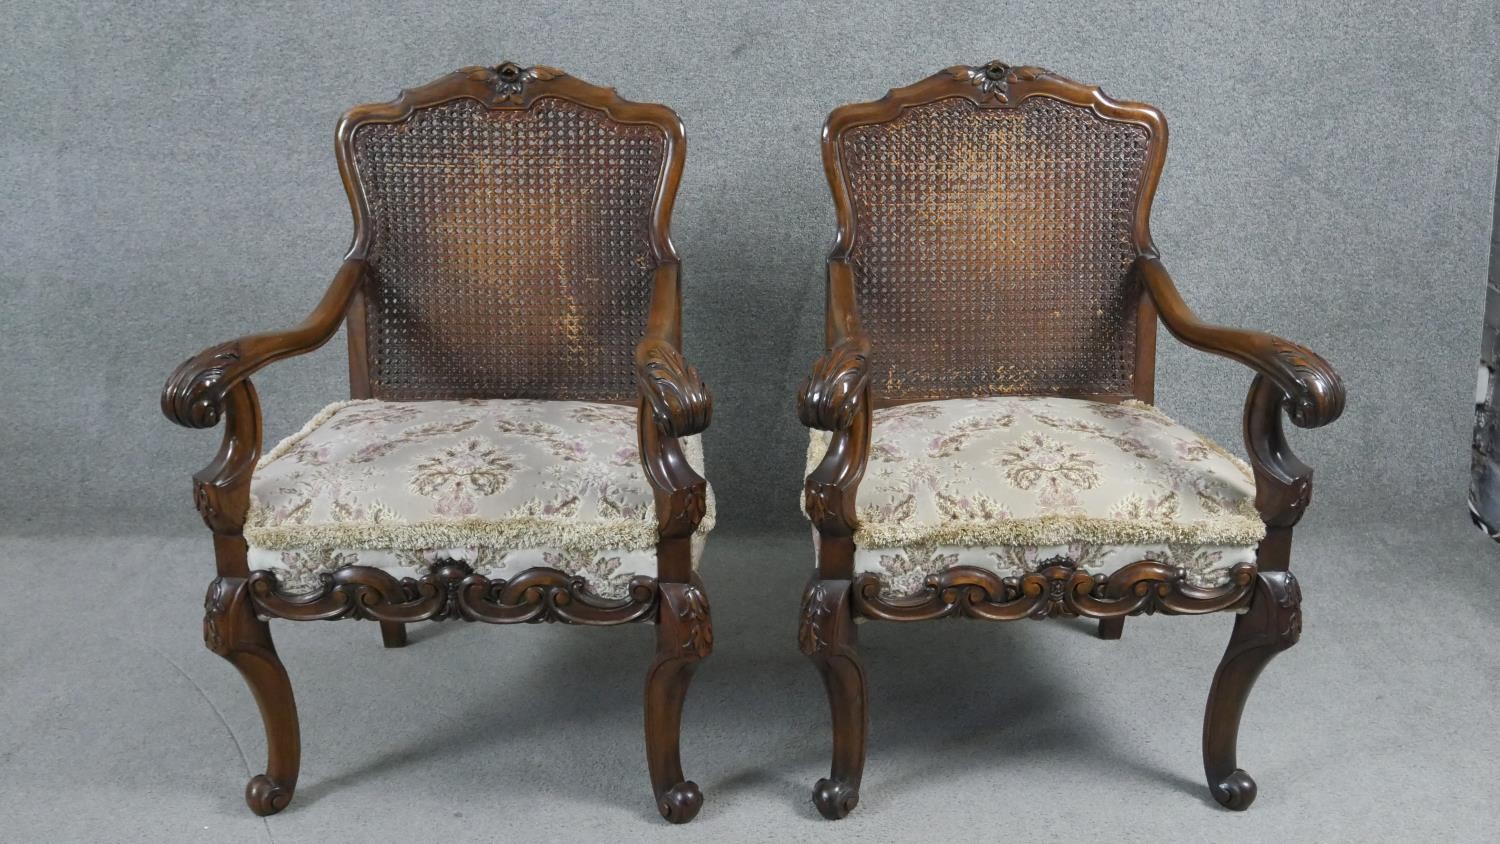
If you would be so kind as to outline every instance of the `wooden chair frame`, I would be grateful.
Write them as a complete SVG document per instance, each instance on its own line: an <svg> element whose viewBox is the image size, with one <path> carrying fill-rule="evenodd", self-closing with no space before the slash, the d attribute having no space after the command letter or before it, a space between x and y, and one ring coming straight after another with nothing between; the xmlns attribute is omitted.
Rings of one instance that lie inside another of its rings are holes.
<svg viewBox="0 0 1500 844"><path fill-rule="evenodd" d="M823 160L837 215L838 235L827 265L826 355L817 360L799 392L799 415L804 425L832 433L826 456L805 481L805 509L817 532L817 569L805 592L797 641L822 675L832 709L833 756L830 776L816 783L813 800L824 817L840 819L857 805L868 734L866 676L857 648L856 617L901 621L956 617L1002 620L1072 616L1098 618L1101 638L1119 638L1124 616L1141 613L1238 612L1232 636L1211 685L1203 728L1203 758L1209 789L1219 803L1235 811L1247 808L1257 795L1255 782L1236 762L1237 733L1246 699L1258 674L1274 655L1296 643L1301 630L1300 589L1289 568L1292 530L1309 503L1312 471L1289 450L1280 418L1283 412L1299 427L1316 428L1333 422L1342 412L1346 393L1335 371L1313 352L1269 334L1204 324L1185 304L1152 243L1148 216L1165 157L1168 127L1161 113L1149 105L1113 100L1096 87L1083 85L1037 67L1013 67L997 61L978 67L955 66L872 102L841 106L832 112L822 132ZM871 449L871 409L899 402L881 400L871 382L871 357L879 352L859 321L856 274L848 258L857 235L849 182L842 162L841 139L852 127L895 120L908 107L961 97L981 108L1014 108L1032 97L1046 97L1092 111L1099 119L1137 124L1149 132L1146 171L1137 196L1132 239L1136 253L1127 283L1140 286L1133 393L1082 395L1096 401L1153 400L1156 320L1187 346L1238 361L1255 372L1244 409L1244 437L1256 485L1255 507L1268 528L1255 562L1233 568L1229 585L1209 590L1188 585L1180 569L1145 559L1108 576L1085 574L1064 558L1046 562L1038 572L1005 579L981 568L961 566L928 577L921 593L908 599L885 599L877 573L854 574L856 495Z"/></svg>
<svg viewBox="0 0 1500 844"><path fill-rule="evenodd" d="M354 241L326 293L308 318L290 330L247 336L211 347L179 366L162 392L162 410L171 421L194 429L226 425L219 453L193 480L196 506L213 535L217 574L206 593L205 644L240 670L259 706L268 742L267 770L249 780L245 801L258 816L283 810L294 794L300 761L299 724L289 680L272 642L267 619L315 620L353 617L378 621L387 648L406 644L405 624L421 620L459 619L501 624L546 621L601 626L649 620L657 625L656 655L647 673L645 701L646 761L660 814L674 823L692 820L703 802L699 787L682 774L678 746L681 708L694 669L712 651L713 637L708 600L691 562L690 541L706 510L707 485L686 460L677 438L698 434L709 425L712 403L708 390L681 354L679 261L669 236L671 214L683 167L686 134L677 115L664 105L635 103L549 67L524 68L509 62L493 67L469 67L405 92L392 102L354 107L338 123L335 152L354 218ZM252 473L262 450L261 410L250 376L272 362L317 350L347 323L351 397L371 396L364 312L372 226L352 146L356 130L367 123L404 121L418 110L466 97L492 109L527 109L543 98L556 98L605 112L614 122L651 125L665 134L667 152L655 192L649 230L656 265L649 314L633 363L639 389L638 434L643 471L654 492L658 528L657 577L636 576L625 599L605 600L589 592L582 579L551 568L531 568L503 581L489 579L458 563L435 565L425 576L400 580L377 568L350 565L323 577L322 589L310 595L285 595L271 572L249 570L244 535Z"/></svg>

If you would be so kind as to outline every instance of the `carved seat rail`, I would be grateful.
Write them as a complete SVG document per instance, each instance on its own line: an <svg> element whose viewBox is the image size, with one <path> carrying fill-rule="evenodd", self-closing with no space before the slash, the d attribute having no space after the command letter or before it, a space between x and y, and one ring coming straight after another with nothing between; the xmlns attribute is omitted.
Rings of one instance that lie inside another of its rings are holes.
<svg viewBox="0 0 1500 844"><path fill-rule="evenodd" d="M319 588L310 592L287 592L273 571L254 571L248 581L252 604L259 616L301 621L356 618L398 623L457 619L501 624L551 622L603 626L653 620L660 592L656 579L645 576L633 577L623 598L604 598L590 591L584 578L546 567L529 568L510 578L493 580L458 562L440 562L419 578L399 578L378 568L349 565L322 576Z"/></svg>
<svg viewBox="0 0 1500 844"><path fill-rule="evenodd" d="M1154 613L1192 615L1244 609L1253 593L1257 570L1255 564L1243 563L1232 568L1228 584L1207 588L1190 583L1183 569L1147 559L1121 568L1111 575L1085 573L1064 557L1045 563L1038 571L1005 578L983 568L959 565L928 577L921 591L912 596L884 597L880 575L868 571L853 580L852 609L858 616L887 621L914 621L953 617L1003 621L1057 617L1122 618L1129 615Z"/></svg>

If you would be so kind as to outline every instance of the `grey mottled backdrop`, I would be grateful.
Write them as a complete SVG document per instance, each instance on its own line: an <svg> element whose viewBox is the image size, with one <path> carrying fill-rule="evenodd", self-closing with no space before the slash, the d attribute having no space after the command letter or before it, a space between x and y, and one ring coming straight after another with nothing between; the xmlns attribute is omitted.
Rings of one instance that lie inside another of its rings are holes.
<svg viewBox="0 0 1500 844"><path fill-rule="evenodd" d="M674 232L685 263L688 349L719 397L708 452L726 529L795 530L804 436L792 414L792 389L819 346L821 270L833 223L818 158L818 126L835 104L871 98L955 62L1035 63L1161 107L1172 123L1172 144L1153 222L1158 241L1189 302L1210 319L1272 330L1321 350L1346 376L1351 404L1343 422L1295 441L1319 473L1318 512L1462 519L1475 345L1485 280L1497 156L1497 19L1492 1L1426 3L1420 15L1399 3L1209 3L603 2L217 4L168 2L69 4L6 1L0 65L0 289L0 529L15 533L195 530L187 475L210 458L218 434L175 429L157 411L158 388L173 365L209 343L298 321L317 299L343 254L351 228L330 145L335 118L349 104L380 99L464 65L508 60L555 65L635 99L670 103L688 126L689 151ZM1163 341L1159 381L1162 406L1234 446L1247 371ZM315 356L274 366L258 380L273 441L346 390L342 338Z"/></svg>

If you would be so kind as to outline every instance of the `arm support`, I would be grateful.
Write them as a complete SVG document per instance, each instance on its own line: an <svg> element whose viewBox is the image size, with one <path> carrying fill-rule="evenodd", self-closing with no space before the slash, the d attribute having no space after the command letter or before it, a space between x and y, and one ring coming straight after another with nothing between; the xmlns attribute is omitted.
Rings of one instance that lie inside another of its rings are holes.
<svg viewBox="0 0 1500 844"><path fill-rule="evenodd" d="M245 336L207 349L180 365L167 380L160 399L163 412L174 423L192 428L213 428L224 414L227 395L252 374L273 361L311 351L321 346L335 334L363 278L366 265L362 259L349 259L344 262L318 306L300 325L286 331Z"/></svg>
<svg viewBox="0 0 1500 844"><path fill-rule="evenodd" d="M335 333L364 277L365 261L357 259L346 260L314 312L297 327L283 332L252 335L209 348L177 368L168 379L161 397L162 412L175 423L194 428L214 427L223 417L225 428L220 450L211 463L194 475L194 500L199 513L216 536L216 553L221 576L245 575L244 542L240 536L248 512L250 479L261 448L262 429L258 399L249 376L272 361L317 349Z"/></svg>
<svg viewBox="0 0 1500 844"><path fill-rule="evenodd" d="M1339 376L1325 360L1303 347L1265 333L1214 326L1200 321L1183 301L1164 266L1154 257L1137 258L1134 268L1170 333L1189 346L1240 361L1256 372L1244 410L1244 437L1256 484L1256 508L1271 530L1259 551L1261 565L1268 570L1285 570L1291 528L1302 517L1310 497L1312 469L1297 459L1287 443L1282 426L1281 409L1299 427L1314 428L1334 422L1342 412L1346 394Z"/></svg>
<svg viewBox="0 0 1500 844"><path fill-rule="evenodd" d="M1198 319L1182 299L1166 269L1156 257L1138 258L1133 268L1159 312L1161 320L1174 337L1189 346L1239 361L1279 388L1283 396L1282 404L1293 423L1304 428L1314 428L1329 424L1339 417L1344 407L1345 391L1339 376L1326 361L1308 349L1266 333L1210 325Z"/></svg>
<svg viewBox="0 0 1500 844"><path fill-rule="evenodd" d="M635 356L636 374L642 400L649 406L653 423L668 437L683 437L701 433L710 424L712 403L711 396L695 368L689 365L675 345L662 338L648 337L637 346Z"/></svg>
<svg viewBox="0 0 1500 844"><path fill-rule="evenodd" d="M810 375L801 385L798 398L799 417L806 427L835 432L848 430L854 425L868 398L871 343L860 325L852 275L846 263L836 260L829 263L827 329L828 351L813 364Z"/></svg>
<svg viewBox="0 0 1500 844"><path fill-rule="evenodd" d="M798 393L798 415L807 427L833 432L825 456L806 480L804 499L806 513L820 534L820 569L825 577L852 577L853 533L857 525L856 508L857 489L867 464L871 430L870 341L860 326L852 274L847 264L835 258L828 263L827 338L829 350L816 361Z"/></svg>
<svg viewBox="0 0 1500 844"><path fill-rule="evenodd" d="M635 350L635 373L639 391L638 438L642 465L655 494L658 530L662 543L658 551L659 580L686 583L692 574L688 542L707 512L707 483L688 463L677 438L698 434L710 425L713 398L695 369L687 364L681 353L679 266L674 262L657 268L646 335Z"/></svg>
<svg viewBox="0 0 1500 844"><path fill-rule="evenodd" d="M680 351L680 299L677 264L667 264L657 270L646 336L635 349L635 370L641 398L649 408L653 422L668 437L685 437L702 432L710 424L712 405L711 395L694 367L688 365Z"/></svg>
<svg viewBox="0 0 1500 844"><path fill-rule="evenodd" d="M810 428L835 432L846 431L854 425L868 398L870 341L862 333L841 340L814 362L810 374L801 386L798 398L798 415L803 424Z"/></svg>

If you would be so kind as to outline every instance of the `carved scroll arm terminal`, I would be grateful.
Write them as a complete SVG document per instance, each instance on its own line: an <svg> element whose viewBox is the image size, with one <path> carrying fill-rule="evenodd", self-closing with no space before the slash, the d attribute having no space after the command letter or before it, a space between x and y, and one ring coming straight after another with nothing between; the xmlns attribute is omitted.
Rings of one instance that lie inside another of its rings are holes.
<svg viewBox="0 0 1500 844"><path fill-rule="evenodd" d="M1344 407L1345 393L1341 379L1329 364L1312 351L1291 342L1266 333L1211 325L1200 320L1184 302L1162 262L1154 257L1143 257L1137 260L1133 268L1159 312L1162 322L1175 337L1188 346L1239 361L1278 387L1283 395L1282 405L1293 423L1304 428L1316 428L1329 424L1339 417Z"/></svg>
<svg viewBox="0 0 1500 844"><path fill-rule="evenodd" d="M856 527L855 504L857 489L868 459L871 417L870 357L872 344L860 325L852 275L847 263L836 259L829 262L827 327L828 351L816 361L798 393L798 418L809 428L833 432L825 456L805 482L805 503L807 514L824 537L850 537Z"/></svg>
<svg viewBox="0 0 1500 844"><path fill-rule="evenodd" d="M655 493L660 535L664 538L683 538L691 535L706 513L707 483L688 463L677 439L703 432L710 424L713 398L695 368L687 363L681 352L679 267L674 261L657 268L646 334L635 350L635 374L639 390L640 408L638 432L642 465Z"/></svg>
<svg viewBox="0 0 1500 844"><path fill-rule="evenodd" d="M161 395L161 407L167 418L185 427L210 428L225 420L225 430L220 449L212 462L194 475L194 503L208 526L217 534L238 536L248 512L250 479L261 448L262 431L259 402L249 376L271 362L316 349L333 336L346 313L363 278L366 264L362 259L346 259L314 312L297 327L280 332L252 335L211 347L180 365L168 379Z"/></svg>
<svg viewBox="0 0 1500 844"><path fill-rule="evenodd" d="M1160 259L1142 256L1133 267L1169 331L1186 345L1239 361L1256 371L1243 413L1245 442L1256 481L1256 509L1269 526L1288 529L1299 520L1310 498L1312 470L1293 454L1284 435L1281 410L1299 427L1315 428L1331 423L1341 415L1346 400L1342 380L1328 363L1310 350L1269 334L1210 325L1199 320L1185 304ZM1285 554L1273 551L1263 561Z"/></svg>
<svg viewBox="0 0 1500 844"><path fill-rule="evenodd" d="M362 259L349 259L344 262L318 306L302 323L288 330L247 336L208 348L179 366L167 380L161 399L162 412L173 422L189 428L209 428L217 425L224 413L227 395L252 374L273 361L315 350L333 336L344 316L363 277L366 264Z"/></svg>
<svg viewBox="0 0 1500 844"><path fill-rule="evenodd" d="M666 436L676 438L700 433L708 427L711 418L712 398L696 369L688 364L681 353L680 296L678 264L665 264L657 270L646 334L635 350L635 370L641 398L649 409L652 421Z"/></svg>
<svg viewBox="0 0 1500 844"><path fill-rule="evenodd" d="M810 428L834 432L846 431L853 427L868 398L870 341L862 332L840 340L813 363L809 376L801 384L798 399L798 415L803 424Z"/></svg>

